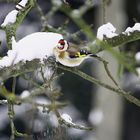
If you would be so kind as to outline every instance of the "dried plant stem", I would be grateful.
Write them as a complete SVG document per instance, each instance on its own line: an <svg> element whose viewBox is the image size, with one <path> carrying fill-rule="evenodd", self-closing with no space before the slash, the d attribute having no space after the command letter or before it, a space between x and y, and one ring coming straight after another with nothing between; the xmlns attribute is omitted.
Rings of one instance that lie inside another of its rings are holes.
<svg viewBox="0 0 140 140"><path fill-rule="evenodd" d="M10 121L11 131L11 135L10 140L15 140L15 132L14 119L14 106L10 101L8 104L8 113Z"/></svg>

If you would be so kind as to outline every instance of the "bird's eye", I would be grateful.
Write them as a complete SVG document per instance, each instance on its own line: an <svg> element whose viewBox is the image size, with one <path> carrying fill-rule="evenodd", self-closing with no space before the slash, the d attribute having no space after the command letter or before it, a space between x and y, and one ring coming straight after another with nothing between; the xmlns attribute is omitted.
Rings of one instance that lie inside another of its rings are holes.
<svg viewBox="0 0 140 140"><path fill-rule="evenodd" d="M59 40L57 47L60 51L63 51L67 50L68 46L69 46L67 41L63 39Z"/></svg>

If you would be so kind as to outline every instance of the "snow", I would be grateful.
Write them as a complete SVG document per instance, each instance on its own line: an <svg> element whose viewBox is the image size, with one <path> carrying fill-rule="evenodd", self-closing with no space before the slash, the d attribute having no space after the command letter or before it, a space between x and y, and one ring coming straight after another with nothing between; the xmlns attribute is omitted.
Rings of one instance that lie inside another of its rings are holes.
<svg viewBox="0 0 140 140"><path fill-rule="evenodd" d="M16 7L16 8L21 9L23 8L21 7L25 7L28 1L29 0L23 0L17 4Z"/></svg>
<svg viewBox="0 0 140 140"><path fill-rule="evenodd" d="M17 13L18 15L18 10L11 10L13 11L9 12L5 18L4 22L1 24L1 27L5 27L7 25L15 22L16 21ZM16 7L16 8L21 9L23 8L21 7L25 7L26 3L27 5L28 0L23 0L17 4Z"/></svg>
<svg viewBox="0 0 140 140"><path fill-rule="evenodd" d="M22 0L22 1L18 3L20 5L24 7L25 7L26 3L27 5L28 0Z"/></svg>
<svg viewBox="0 0 140 140"><path fill-rule="evenodd" d="M20 96L22 97L20 98L27 98L30 94L31 93L27 90L26 90L22 92Z"/></svg>
<svg viewBox="0 0 140 140"><path fill-rule="evenodd" d="M8 14L5 19L3 23L2 22L1 27L5 27L7 25L15 22L16 21L16 17L18 13L18 11L17 10L13 10L9 13Z"/></svg>
<svg viewBox="0 0 140 140"><path fill-rule="evenodd" d="M140 23L134 23L136 24L132 27L128 27L125 31L125 32L122 33L129 35L131 35L129 34L135 31L140 31Z"/></svg>
<svg viewBox="0 0 140 140"><path fill-rule="evenodd" d="M102 121L104 116L103 112L99 109L95 109L92 111L91 112L89 116L89 119L92 124L95 125L99 125Z"/></svg>
<svg viewBox="0 0 140 140"><path fill-rule="evenodd" d="M108 38L111 38L118 35L118 34L115 33L116 29L111 23L106 23L108 24L105 24L99 27L97 33L97 37L99 40L103 40L104 38L104 36Z"/></svg>
<svg viewBox="0 0 140 140"><path fill-rule="evenodd" d="M137 52L135 55L135 57L136 61L140 62L140 52Z"/></svg>
<svg viewBox="0 0 140 140"><path fill-rule="evenodd" d="M43 62L43 59L49 58L48 57L53 55L53 48L57 45L59 40L64 38L63 37L61 34L60 34L49 32L48 33L44 32L37 32L29 35L28 35L22 39L17 42L15 40L13 36L12 41L12 50L9 50L7 54L7 56L3 57L0 61L0 67L5 67L16 64L21 61L23 62L30 61L36 59L40 59L41 62Z"/></svg>
<svg viewBox="0 0 140 140"><path fill-rule="evenodd" d="M72 123L73 125L72 120L72 118L67 114L63 114L62 113L61 118L68 123Z"/></svg>

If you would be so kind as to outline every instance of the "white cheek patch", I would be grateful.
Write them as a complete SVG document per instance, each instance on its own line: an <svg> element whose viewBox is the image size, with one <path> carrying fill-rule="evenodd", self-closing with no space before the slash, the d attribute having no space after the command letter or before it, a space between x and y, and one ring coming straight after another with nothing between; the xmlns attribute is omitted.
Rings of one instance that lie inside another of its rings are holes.
<svg viewBox="0 0 140 140"><path fill-rule="evenodd" d="M64 49L64 45L58 44L58 49L63 50Z"/></svg>

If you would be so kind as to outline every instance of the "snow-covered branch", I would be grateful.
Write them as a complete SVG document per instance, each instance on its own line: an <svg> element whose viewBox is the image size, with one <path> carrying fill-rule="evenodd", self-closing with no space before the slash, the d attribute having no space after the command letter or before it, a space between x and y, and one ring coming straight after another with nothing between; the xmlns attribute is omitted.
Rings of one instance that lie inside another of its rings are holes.
<svg viewBox="0 0 140 140"><path fill-rule="evenodd" d="M77 129L81 130L85 130L92 131L95 129L91 127L87 127L79 124L73 123L71 116L65 113L64 113L61 115L56 109L55 113L57 117L60 124L65 126L68 127Z"/></svg>
<svg viewBox="0 0 140 140"><path fill-rule="evenodd" d="M140 39L140 23L134 23L136 24L132 27L128 27L124 32L120 33L121 34L116 33L116 28L110 23L106 23L108 24L105 24L99 27L97 33L97 38L96 42L93 43L93 45L92 47L92 44L90 48L92 52L98 52L103 51L103 50L108 48L108 46L112 47L116 47L120 45L127 44L127 43L135 41ZM94 48L94 46L95 46L97 47Z"/></svg>
<svg viewBox="0 0 140 140"><path fill-rule="evenodd" d="M7 44L8 48L11 49L12 47L12 40L11 40L14 35L15 38L16 34L16 31L18 27L22 22L24 18L29 11L33 6L34 4L34 0L21 0L16 6L16 8L10 12L9 12L5 18L4 22L1 24L1 28L6 32Z"/></svg>
<svg viewBox="0 0 140 140"><path fill-rule="evenodd" d="M73 36L62 29L62 28L57 29L49 25L47 20L58 10L62 11L66 15L78 26L87 37L88 42L87 44L88 50L94 54L107 49L108 47L112 48L133 41L140 40L140 23L136 23L133 27L128 27L124 32L120 33L116 33L116 28L110 23L105 24L99 27L96 36L95 35L88 24L82 19L82 15L93 6L93 2L91 5L91 0L86 1L85 4L76 10L71 9L67 4L67 6L60 0L52 0L52 10L45 16L42 9L36 3L36 7L40 15L42 22L42 31L52 31L56 33L50 33L39 32L29 35L18 41L16 41L16 32L17 28L21 23L29 11L34 5L35 0L21 0L16 6L16 8L9 13L5 18L4 22L1 24L1 28L6 32L7 41L7 45L10 50L7 52L7 56L3 57L0 61L0 83L2 83L9 78L23 75L45 67L49 65L53 66L55 70L60 69L70 72L77 75L94 84L99 85L107 89L112 91L118 95L122 96L129 101L140 107L140 100L131 95L131 93L125 91L120 88L118 83L115 80L108 69L107 62L98 57L95 58L103 62L105 70L110 78L114 83L116 87L111 86L106 83L99 80L81 71L76 68L70 68L63 65L57 64L58 60L56 58L55 63L46 63L50 57L56 57L54 53L54 47L58 46L58 48L64 47L65 43L68 47L69 43L64 42L60 42L60 40L64 40L62 35L63 34L69 37ZM91 130L93 129L84 126L73 123L71 118L68 114L64 114L60 115L57 109L60 109L67 104L56 102L57 96L59 96L60 91L55 92L55 91L51 84L55 80L57 76L54 75L48 80L45 79L45 73L42 72L43 85L39 85L28 92L19 97L12 92L9 94L7 90L1 87L0 88L0 94L7 99L5 100L1 100L0 104L8 104L9 110L9 116L11 124L12 136L14 136L21 133L17 133L14 124L14 106L17 102L22 103L29 103L33 105L37 108L40 107L45 108L48 112L51 111L55 112L57 117L60 124L65 126L83 130ZM31 101L32 99L40 94L44 94L50 100L50 104L43 104ZM61 57L66 56L62 52ZM57 42L63 46L59 47ZM60 32L61 34L57 34L56 32ZM67 54L66 58L70 56ZM76 36L76 32L74 35ZM12 88L15 89L15 87Z"/></svg>

